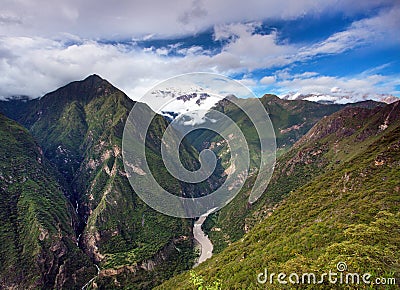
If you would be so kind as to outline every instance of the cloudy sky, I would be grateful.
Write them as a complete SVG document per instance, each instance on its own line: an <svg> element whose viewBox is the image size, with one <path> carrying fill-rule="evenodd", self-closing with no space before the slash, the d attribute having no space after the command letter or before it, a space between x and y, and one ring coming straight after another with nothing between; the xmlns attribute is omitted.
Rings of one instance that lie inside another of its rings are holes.
<svg viewBox="0 0 400 290"><path fill-rule="evenodd" d="M71 81L82 79L95 72L124 91L133 99L138 99L148 90L162 80L179 74L198 71L220 73L238 80L253 90L258 97L265 93L273 93L283 96L289 93L313 93L350 96L355 100L362 98L378 98L382 94L400 97L400 0L366 0L362 1L332 0L319 1L309 0L248 0L244 1L212 0L148 0L144 1L130 0L109 1L100 0L0 0L0 98L16 95L40 96Z"/></svg>

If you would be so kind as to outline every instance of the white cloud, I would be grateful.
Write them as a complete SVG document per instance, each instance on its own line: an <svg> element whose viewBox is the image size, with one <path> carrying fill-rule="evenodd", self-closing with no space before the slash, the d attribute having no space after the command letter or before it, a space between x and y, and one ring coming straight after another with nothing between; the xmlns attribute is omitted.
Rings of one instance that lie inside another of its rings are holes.
<svg viewBox="0 0 400 290"><path fill-rule="evenodd" d="M316 15L326 12L341 12L347 14L355 13L395 3L397 1L391 0L358 1L336 0L315 1L311 0L274 0L266 1L252 0L242 1L220 0L204 0L200 1L172 0L168 1L158 0L139 1L135 0L121 0L117 2L104 0L60 0L56 1L46 0L36 1L3 1L0 19L0 35L11 36L32 36L53 37L63 32L68 32L84 38L97 39L109 39L144 38L150 35L154 37L167 37L197 33L218 24L275 19L294 19L308 15Z"/></svg>
<svg viewBox="0 0 400 290"><path fill-rule="evenodd" d="M195 46L182 49L179 45L157 48L153 47L141 49L133 45L117 45L107 44L77 38L73 38L74 44L68 44L67 40L59 41L38 37L0 37L0 56L3 60L0 64L0 68L3 73L0 77L0 96L6 96L18 94L25 94L36 97L56 88L70 81L83 78L87 75L94 73L99 74L123 90L131 97L135 99L149 89L158 82L173 75L196 71L204 71L220 73L228 75L237 72L244 72L267 66L279 60L279 56L284 54L289 48L275 44L275 35L259 35L254 33L255 25L251 28L244 29L218 53L213 55L208 51L199 46ZM248 79L243 81L249 85L253 85L255 81ZM181 55L175 56L169 54L174 51ZM239 29L249 25L238 24Z"/></svg>
<svg viewBox="0 0 400 290"><path fill-rule="evenodd" d="M264 76L264 77L260 79L259 83L263 85L268 85L273 84L276 80L275 76Z"/></svg>
<svg viewBox="0 0 400 290"><path fill-rule="evenodd" d="M257 85L257 83L254 79L248 78L244 78L238 81L240 82L240 83L248 87L252 87Z"/></svg>
<svg viewBox="0 0 400 290"><path fill-rule="evenodd" d="M215 32L215 37L217 40L224 39L229 39L229 42L224 47L221 54L228 54L233 56L245 67L250 71L258 68L271 67L278 65L283 65L287 63L286 55L294 53L297 49L290 45L277 43L277 32L272 32L269 34L257 34L255 29L259 27L259 24L253 23L248 24L240 24L226 25L222 27L216 27Z"/></svg>
<svg viewBox="0 0 400 290"><path fill-rule="evenodd" d="M294 78L290 80L285 80L277 83L279 86L284 87L292 91L298 91L303 94L318 93L331 93L333 87L336 91L345 92L357 91L361 93L367 93L376 90L376 86L385 80L385 77L380 75L372 75L367 77L359 78L355 77L351 78L324 76L318 76L307 78Z"/></svg>
<svg viewBox="0 0 400 290"><path fill-rule="evenodd" d="M191 46L193 47L185 48L184 48L177 50L177 54L178 53L182 55L191 55L206 54L210 54L210 52L209 51L205 51L201 46Z"/></svg>
<svg viewBox="0 0 400 290"><path fill-rule="evenodd" d="M398 95L399 92L395 90L397 76L386 76L375 74L366 76L363 72L361 74L349 77L338 77L319 75L307 76L307 74L295 75L290 78L277 82L276 86L279 87L279 93L282 97L288 94L297 97L301 95L306 95L310 94L315 96L307 98L307 100L316 101L325 100L325 101L348 102L354 102L368 99L381 100L391 95ZM294 91L296 95L292 95Z"/></svg>
<svg viewBox="0 0 400 290"><path fill-rule="evenodd" d="M371 44L376 44L380 42L400 44L400 39L398 36L398 29L400 26L400 6L395 6L389 10L385 10L376 16L370 18L366 18L352 23L350 27L344 31L338 32L329 37L325 40L315 44L310 47L308 46L301 48L299 52L293 58L302 61L303 60L320 55L329 54L336 54L341 53L359 46Z"/></svg>
<svg viewBox="0 0 400 290"><path fill-rule="evenodd" d="M159 81L177 74L196 71L206 71L226 74L247 73L258 69L279 68L323 55L343 52L352 48L381 40L399 41L395 34L400 26L400 9L396 6L373 17L354 22L347 30L335 33L321 42L300 47L278 41L278 31L267 34L258 33L259 21L269 19L291 19L328 10L342 11L348 13L380 6L391 1L363 1L361 8L346 1L314 1L310 0L268 1L253 0L232 2L207 0L191 2L182 0L166 1L148 0L145 4L127 0L114 3L99 0L79 1L48 1L42 0L34 3L30 1L7 1L3 3L0 19L0 96L23 94L37 97L72 80L81 79L90 74L96 73L109 80L135 100ZM327 92L336 87L344 91L351 91L358 87L365 91L384 91L393 92L396 84L390 78L381 76L372 71L351 79L321 76L314 72L292 76L288 69L282 69L273 76L266 76L259 81L260 85L270 85L277 81L284 89L301 89L305 91L322 91ZM160 47L138 48L133 40L131 44L104 44L99 40L110 39L150 39L195 33L214 26L214 39L225 43L220 52L210 51L198 45L183 48L181 43ZM249 76L241 81L251 87L259 85Z"/></svg>

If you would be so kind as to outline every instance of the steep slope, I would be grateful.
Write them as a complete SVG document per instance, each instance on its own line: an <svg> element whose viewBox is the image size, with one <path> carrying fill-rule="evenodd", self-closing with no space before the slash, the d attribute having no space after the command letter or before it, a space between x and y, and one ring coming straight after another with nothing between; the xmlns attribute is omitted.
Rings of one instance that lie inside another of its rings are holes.
<svg viewBox="0 0 400 290"><path fill-rule="evenodd" d="M248 228L246 221L252 214L256 205L250 206L248 202L249 193L255 180L260 160L260 145L257 132L249 119L242 110L227 98L218 103L214 108L215 109L222 112L234 120L244 134L249 146L250 156L250 175L241 192L226 206L216 213L209 216L203 226L205 230L209 235L214 245L214 252L218 252L225 248L228 244L241 238ZM298 140L316 123L322 118L331 114L343 108L343 105L328 104L328 105L299 100L300 101L293 101L283 100L274 95L265 94L260 100L268 113L275 131L277 151L278 157L288 151L294 143ZM206 148L211 148L221 158L223 167L228 168L230 156L227 149L227 142L221 141L221 137L210 131L200 131L196 134L194 134L188 138L193 145L200 150ZM244 106L245 106L256 100L251 99L235 99Z"/></svg>
<svg viewBox="0 0 400 290"><path fill-rule="evenodd" d="M383 108L379 107L368 109L368 107L357 107L353 104L334 114L321 120L305 135L296 143L290 151L277 161L275 169L274 175L268 188L260 202L254 207L252 217L248 217L246 222L248 227L259 220L266 214L270 214L274 204L279 201L294 188L304 185L315 177L324 173L328 170L333 170L356 155L373 141L371 137L381 131L385 130L386 122L393 122L396 118L397 104Z"/></svg>
<svg viewBox="0 0 400 290"><path fill-rule="evenodd" d="M215 246L213 251L218 252L232 242L241 238L246 231L264 215L269 214L277 202L295 186L302 185L321 172L321 165L315 166L311 164L307 168L299 170L293 170L287 160L295 157L283 154L289 150L294 143L304 136L318 121L346 107L363 108L376 108L382 106L382 103L370 101L344 105L322 104L307 101L297 100L293 101L283 100L273 95L264 95L260 100L266 109L274 126L277 143L277 159L275 171L267 190L261 198L260 202L250 205L248 201L249 191L255 179L254 175L249 178L243 189L231 203L215 214L210 216L203 227L209 234ZM239 108L226 99L218 104L217 109L224 112L238 123L248 140L250 152L253 162L253 166L257 166L259 150L258 138L248 119ZM206 145L222 144L217 143L218 137L211 136L212 140L204 143ZM213 146L217 152L224 152L223 145ZM290 171L287 177L280 174L283 170ZM198 140L211 138L204 133ZM241 100L241 102L251 102L251 99Z"/></svg>
<svg viewBox="0 0 400 290"><path fill-rule="evenodd" d="M96 272L91 262L83 252L77 247L74 229L77 218L72 210L72 205L64 196L60 186L53 174L54 173L40 148L28 131L10 119L0 115L0 274L0 288L60 288L70 289L75 285L84 285Z"/></svg>
<svg viewBox="0 0 400 290"><path fill-rule="evenodd" d="M338 262L346 262L348 269L342 273L372 273L371 283L376 277L396 278L399 282L400 264L400 212L400 102L379 109L369 110L357 108L348 108L322 120L288 153L302 158L289 162L294 166L293 170L306 169L306 165L328 163L321 174L308 181L305 185L294 188L269 216L265 218L240 240L234 243L222 252L198 267L194 275L196 279L190 278L189 273L176 277L159 287L159 289L196 289L193 282L203 279L203 285L209 285L217 281L226 289L279 289L283 286L274 278L275 284L257 284L257 275L267 268L269 273L308 273L312 272L318 275L330 271L339 272L336 268ZM327 277L321 285L307 285L311 288L323 289L337 285L329 284ZM347 288L356 289L369 285L349 284ZM303 151L312 148L311 152Z"/></svg>
<svg viewBox="0 0 400 290"><path fill-rule="evenodd" d="M58 177L68 197L75 206L75 210L81 221L76 233L79 245L101 269L100 275L94 282L107 287L109 283L118 285L121 279L130 279L140 288L147 288L163 280L177 271L190 267L193 256L191 241L191 221L168 217L152 210L139 199L130 186L123 167L121 149L124 124L134 103L126 95L98 76L92 75L84 80L71 83L33 102L27 114L15 114L20 122L30 130L43 149L45 155L58 170ZM147 146L155 176L165 188L182 195L183 187L163 169L159 149L159 138L168 123L160 116L156 116L147 138ZM189 148L183 148L183 153L190 159L196 152ZM160 269L169 263L174 264L168 269ZM124 277L111 278L120 275Z"/></svg>

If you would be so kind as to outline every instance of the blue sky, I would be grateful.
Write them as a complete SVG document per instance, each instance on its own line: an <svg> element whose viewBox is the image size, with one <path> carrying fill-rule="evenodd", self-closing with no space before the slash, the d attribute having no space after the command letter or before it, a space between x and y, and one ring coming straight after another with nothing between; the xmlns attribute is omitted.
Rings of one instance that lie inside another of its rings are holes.
<svg viewBox="0 0 400 290"><path fill-rule="evenodd" d="M170 1L151 0L147 1L84 1L73 0L47 1L17 1L5 0L0 15L0 97L23 94L36 97L74 80L81 79L92 73L99 74L127 93L132 99L137 99L159 82L175 75L197 71L219 73L234 78L251 88L258 97L266 93L274 93L280 96L306 94L328 95L339 99L343 102L367 99L383 99L389 96L400 96L400 7L400 1L374 0L360 2L343 0L313 1L309 0L265 1L213 1L209 0L191 1L176 0Z"/></svg>

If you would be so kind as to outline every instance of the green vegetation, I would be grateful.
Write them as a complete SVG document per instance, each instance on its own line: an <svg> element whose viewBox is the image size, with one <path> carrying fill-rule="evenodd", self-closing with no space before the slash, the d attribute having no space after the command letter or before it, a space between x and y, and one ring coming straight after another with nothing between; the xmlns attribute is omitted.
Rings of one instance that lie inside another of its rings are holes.
<svg viewBox="0 0 400 290"><path fill-rule="evenodd" d="M264 215L245 236L196 268L196 273L202 277L207 284L220 279L224 289L274 289L279 289L283 286L279 283L264 285L257 283L257 274L263 272L266 267L269 272L298 273L313 273L321 274L330 270L336 271L337 262L345 262L349 268L343 273L372 273L371 281L378 277L394 278L399 282L400 264L400 183L400 139L399 102L377 110L347 109L321 121L291 151L299 153L305 149L313 147L317 151L318 145L325 144L326 149L316 161L325 159L323 170L303 185L296 187L284 198L270 215ZM190 281L190 272L173 278L162 285L158 289L196 289ZM308 285L309 288L323 289L334 286L326 280L323 285ZM345 286L350 289L368 288L371 286L350 284ZM353 143L352 150L342 155L338 152L347 148L348 141ZM305 165L308 156L317 156L306 152L305 158L296 162ZM348 112L357 113L360 119L354 122L350 121L354 116ZM387 285L386 289L397 289L396 285ZM385 130L380 129L382 124L389 125ZM307 285L300 285L306 289Z"/></svg>
<svg viewBox="0 0 400 290"><path fill-rule="evenodd" d="M193 284L193 285L197 287L198 290L217 290L221 289L221 285L220 281L214 281L212 285L204 285L204 278L196 274L196 272L192 270L191 272L190 270L190 280Z"/></svg>
<svg viewBox="0 0 400 290"><path fill-rule="evenodd" d="M37 100L0 101L0 111L22 124L24 128L0 114L0 288L78 289L94 277L91 287L103 289L149 289L157 286L161 289L251 289L264 288L256 281L257 274L266 268L276 272L326 271L334 268L339 261L346 262L350 271L371 272L374 277L399 277L400 230L399 215L400 113L398 104L379 108L372 102L362 104L363 109L352 105L338 112L345 106L319 104L303 101L285 101L269 94L261 98L275 127L279 156L274 174L266 192L256 204L248 204L248 196L257 174L253 169L241 192L231 203L205 221L204 228L213 241L215 256L192 271L180 274L192 267L196 257L191 236L192 221L169 217L154 211L138 198L127 180L122 160L122 136L125 122L134 103L126 95L98 76L94 75L82 81L71 83ZM220 158L217 173L199 186L177 182L164 168L160 153L160 138L168 124L164 118L156 116L146 137L146 154L150 168L156 179L164 188L178 195L195 196L211 191L220 184L223 171L229 164L230 155L224 143L216 144L220 137L207 131L196 131L181 144L180 157L186 169L193 170L198 167L198 152L190 144L202 149L213 143L215 151ZM222 101L216 107L236 121L250 144L251 167L255 167L259 158L259 146L256 133L241 110L228 101ZM94 263L102 270L98 276Z"/></svg>
<svg viewBox="0 0 400 290"><path fill-rule="evenodd" d="M261 220L272 213L278 203L288 195L292 190L305 184L328 169L336 168L340 163L359 153L359 148L363 148L373 141L373 138L359 139L359 134L371 137L367 132L376 132L384 120L373 120L369 119L382 104L374 102L362 102L348 105L342 110L332 115L329 114L344 107L337 105L326 105L303 101L288 101L282 100L272 95L265 95L261 100L268 111L275 128L278 146L278 154L274 172L267 189L258 202L252 205L248 204L248 194L253 182L254 176L250 177L243 189L230 204L209 218L205 223L205 228L215 246L215 252L219 252L229 244L239 239L250 229ZM292 135L291 131L282 133L278 128L292 128L296 123L286 123L288 119L298 121L297 125L303 124L300 129L295 129L296 135ZM355 130L367 126L358 134L354 134ZM321 120L312 130L309 129L319 120ZM291 150L292 144L295 140L299 140ZM324 132L323 136L315 132ZM355 141L359 146L353 147ZM326 123L332 123L328 127ZM283 145L279 149L279 143ZM311 141L309 136L313 136Z"/></svg>
<svg viewBox="0 0 400 290"><path fill-rule="evenodd" d="M82 282L95 273L95 269L84 253L76 246L73 222L76 218L72 213L70 204L64 196L49 164L28 131L13 121L0 115L0 230L0 284L2 288L7 287L28 288L35 284L39 287L52 287L57 284L59 288L68 288L78 282ZM53 264L58 264L69 268L69 273L52 267ZM74 279L71 273L79 270ZM45 272L49 273L43 280L42 276ZM60 275L65 275L61 281Z"/></svg>
<svg viewBox="0 0 400 290"><path fill-rule="evenodd" d="M46 160L48 168L55 167L50 173L57 188L47 187L55 192L64 192L69 201L61 194L66 208L44 203L38 219L56 233L59 222L69 220L69 233L75 240L80 235L79 246L86 254L86 259L97 263L102 270L109 270L116 275L115 269L124 269L125 275L146 289L152 276L161 278L154 278L152 286L192 266L195 256L190 238L191 221L169 217L154 211L141 201L132 189L125 175L121 153L124 124L134 103L126 95L98 76L94 75L82 81L72 83L46 95L39 100L25 101L20 112L12 104L19 105L20 101L1 102L1 110L8 113L28 128L40 147L44 150L41 159ZM161 116L157 116L150 128L146 145L150 167L157 180L167 189L178 194L182 193L185 185L179 183L169 175L162 163L159 140L167 126L166 122ZM188 168L195 164L197 152L185 143L181 151ZM31 184L27 191L32 203L40 201L44 196L35 193L35 184ZM33 225L29 230L38 232L39 224L34 224L35 216L29 214L24 223ZM115 287L114 278L100 280L104 287ZM76 282L75 286L82 286L97 273L93 266L94 271L88 278ZM26 202L21 205L27 213L31 212L32 205ZM68 275L75 275L76 268L64 268ZM143 263L152 264L151 269L140 270ZM168 246L178 247L182 245L182 250L169 251ZM51 288L56 287L52 279L45 287ZM26 232L33 239L37 238L37 233ZM27 239L33 253L35 243ZM165 267L169 262L174 268L166 271ZM9 162L10 156L4 155L5 162ZM9 265L15 265L18 261L12 260ZM55 272L63 264L54 266ZM78 208L73 208L71 204L78 203ZM10 176L20 176L15 171ZM39 280L51 278L44 275ZM17 181L14 186L20 186L21 182ZM33 143L33 138L24 130ZM12 145L4 142L5 148ZM75 229L70 229L73 222ZM162 275L156 271L163 271Z"/></svg>
<svg viewBox="0 0 400 290"><path fill-rule="evenodd" d="M267 191L263 196L263 201L251 206L248 204L249 190L254 182L260 162L260 145L257 141L259 137L249 119L238 107L228 100L224 100L217 105L216 109L222 111L234 120L242 130L249 145L251 161L251 175L248 179L243 189L230 204L208 218L204 226L205 230L209 235L215 247L214 252L219 252L229 244L240 239L252 224L257 221L259 217L253 218L251 212L270 212L274 205L279 201L295 187L299 185L299 180L303 185L314 176L315 165L311 164L295 170L293 175L285 176L275 173ZM277 146L277 156L280 157L316 123L322 118L342 109L343 105L326 105L305 101L291 101L283 100L273 95L264 95L260 100L267 111L274 127ZM196 140L205 140L209 143L218 141L221 137L205 132L198 138L193 138L195 146L199 148L201 144L197 144ZM277 163L275 172L279 172L279 168L287 161L281 158ZM238 100L244 107L255 100L250 99L245 100ZM220 152L224 152L226 144L215 149L217 155L221 155ZM260 204L267 205L267 208L258 208ZM289 159L288 154L284 158Z"/></svg>

